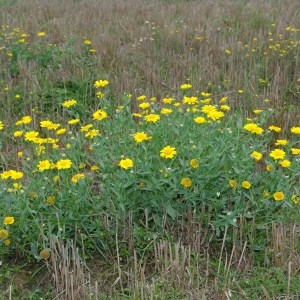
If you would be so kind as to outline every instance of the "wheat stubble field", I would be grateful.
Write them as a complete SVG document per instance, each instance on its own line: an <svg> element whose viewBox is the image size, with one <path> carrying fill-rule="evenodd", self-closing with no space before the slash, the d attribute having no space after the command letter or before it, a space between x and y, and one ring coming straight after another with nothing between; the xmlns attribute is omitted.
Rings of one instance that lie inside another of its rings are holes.
<svg viewBox="0 0 300 300"><path fill-rule="evenodd" d="M300 66L299 62L300 34L300 4L294 0L272 1L232 1L120 0L26 1L0 0L0 245L0 299L300 299Z"/></svg>

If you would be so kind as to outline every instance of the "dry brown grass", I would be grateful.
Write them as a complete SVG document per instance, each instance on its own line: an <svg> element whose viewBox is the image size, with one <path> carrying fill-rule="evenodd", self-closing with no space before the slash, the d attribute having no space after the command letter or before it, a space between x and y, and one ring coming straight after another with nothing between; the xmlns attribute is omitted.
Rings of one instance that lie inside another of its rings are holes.
<svg viewBox="0 0 300 300"><path fill-rule="evenodd" d="M118 299L130 291L131 299L157 299L157 296L168 299L183 299L187 296L191 299L229 299L231 290L242 299L252 299L250 294L244 291L238 278L251 274L255 263L254 258L257 245L252 244L251 238L244 237L247 220L239 219L239 227L225 230L219 245L210 245L209 238L199 249L198 236L205 236L205 229L193 218L194 230L184 226L180 228L181 235L171 241L167 241L158 237L150 241L142 255L136 251L137 247L135 243L135 226L130 220L130 215L123 220L123 225L110 222L107 229L116 233L117 247L107 259L96 257L88 262L89 270L83 260L84 253L79 254L73 243L64 244L60 241L52 238L51 247L51 259L48 265L56 291L57 299L101 299L101 295L110 299ZM276 266L286 270L286 286L281 299L298 299L295 294L290 293L289 288L292 278L300 273L300 262L296 244L299 239L300 229L298 225L271 224L273 225L265 228L267 240L265 242L265 266ZM272 296L273 292L266 282L256 288L262 289L256 293L268 299L280 299ZM236 238L229 246L227 241L229 230L233 230ZM122 244L127 245L130 255L123 255L118 247ZM253 219L252 225L251 236L257 235L261 230L257 229ZM189 235L194 237L187 242L183 237ZM167 298L171 295L174 290L173 298ZM216 262L212 257L218 258Z"/></svg>
<svg viewBox="0 0 300 300"><path fill-rule="evenodd" d="M96 73L110 80L116 93L129 92L138 95L143 93L160 98L168 94L173 95L177 93L179 85L189 78L197 90L206 90L210 82L216 93L226 91L229 95L238 89L253 89L252 99L256 92L258 72L248 72L243 55L235 55L240 45L248 44L255 37L261 42L267 41L271 23L277 23L272 35L277 38L280 33L286 36L285 27L290 26L299 27L299 9L298 2L294 0L276 1L253 1L157 1L134 0L122 1L118 0L104 1L88 0L76 1L39 1L31 0L21 1L11 6L2 8L0 14L0 23L16 27L22 27L22 31L28 33L33 42L38 31L46 31L49 42L60 44L65 42L66 38L79 37L78 49L84 38L90 39L96 51L97 65L94 69ZM294 82L299 76L299 60L295 59L292 65L270 59L264 75L271 77L272 87L261 92L277 106L286 95L288 81ZM85 78L82 68L66 60L60 70L53 73L48 79L65 81L71 78ZM234 55L228 57L224 54L225 49L233 49ZM249 62L254 69L265 66L256 66L255 58ZM35 72L34 67L30 71L29 78ZM237 104L241 105L241 98L236 98ZM203 40L196 39L203 36ZM255 106L255 99L251 103Z"/></svg>

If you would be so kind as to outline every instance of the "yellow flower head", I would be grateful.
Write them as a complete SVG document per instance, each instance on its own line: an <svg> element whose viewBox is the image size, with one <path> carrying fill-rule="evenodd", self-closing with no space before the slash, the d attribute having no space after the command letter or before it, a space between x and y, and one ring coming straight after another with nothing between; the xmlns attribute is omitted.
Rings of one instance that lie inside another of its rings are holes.
<svg viewBox="0 0 300 300"><path fill-rule="evenodd" d="M140 143L144 141L144 140L148 141L146 140L151 140L152 138L153 137L149 136L144 132L138 132L134 134L134 141L135 139L136 143Z"/></svg>
<svg viewBox="0 0 300 300"><path fill-rule="evenodd" d="M77 119L72 119L68 121L69 126L70 125L73 125L79 123L80 121L80 119L76 118Z"/></svg>
<svg viewBox="0 0 300 300"><path fill-rule="evenodd" d="M195 116L194 120L197 124L201 124L206 123L206 119L204 117L200 116L196 117Z"/></svg>
<svg viewBox="0 0 300 300"><path fill-rule="evenodd" d="M77 183L80 179L81 180L85 178L85 175L81 173L77 173L79 174L75 174L71 179L72 184L73 183Z"/></svg>
<svg viewBox="0 0 300 300"><path fill-rule="evenodd" d="M8 231L4 229L0 229L0 238L5 239L7 239L8 235Z"/></svg>
<svg viewBox="0 0 300 300"><path fill-rule="evenodd" d="M282 160L280 163L281 166L285 168L290 167L291 163L289 160Z"/></svg>
<svg viewBox="0 0 300 300"><path fill-rule="evenodd" d="M182 183L180 184L187 188L191 187L192 183L191 179L186 177L184 178L182 178L180 183Z"/></svg>
<svg viewBox="0 0 300 300"><path fill-rule="evenodd" d="M284 151L280 149L275 149L271 151L269 155L271 157L276 160L280 159L284 159L285 155L286 155L285 151Z"/></svg>
<svg viewBox="0 0 300 300"><path fill-rule="evenodd" d="M281 132L281 128L273 125L272 125L268 127L269 130L274 131L278 133L279 132Z"/></svg>
<svg viewBox="0 0 300 300"><path fill-rule="evenodd" d="M291 132L295 134L300 134L300 126L296 127L292 127L291 129Z"/></svg>
<svg viewBox="0 0 300 300"><path fill-rule="evenodd" d="M185 90L193 88L192 87L192 85L190 84L182 84L180 87L181 90Z"/></svg>
<svg viewBox="0 0 300 300"><path fill-rule="evenodd" d="M255 151L254 150L251 154L251 158L252 157L257 161L259 161L262 157L262 153Z"/></svg>
<svg viewBox="0 0 300 300"><path fill-rule="evenodd" d="M42 160L44 161L39 161L39 165L38 163L37 168L41 171L47 170L50 169L51 164L49 160Z"/></svg>
<svg viewBox="0 0 300 300"><path fill-rule="evenodd" d="M109 81L107 80L97 80L96 82L95 80L94 87L97 88L104 87L108 85L109 83Z"/></svg>
<svg viewBox="0 0 300 300"><path fill-rule="evenodd" d="M160 116L156 114L150 114L148 115L147 115L143 118L147 121L146 122L154 123L158 121L159 119L160 121Z"/></svg>
<svg viewBox="0 0 300 300"><path fill-rule="evenodd" d="M273 195L274 200L278 201L282 201L283 200L285 196L283 192L275 192Z"/></svg>
<svg viewBox="0 0 300 300"><path fill-rule="evenodd" d="M67 169L71 168L72 164L72 161L69 159L62 159L58 161L57 160L56 167L59 170L63 169Z"/></svg>
<svg viewBox="0 0 300 300"><path fill-rule="evenodd" d="M164 98L163 97L162 102L165 104L171 104L174 100L174 98L168 97Z"/></svg>
<svg viewBox="0 0 300 300"><path fill-rule="evenodd" d="M63 102L62 106L66 108L68 108L77 104L77 101L74 99L69 99L71 100L67 100Z"/></svg>
<svg viewBox="0 0 300 300"><path fill-rule="evenodd" d="M287 145L288 141L284 139L280 139L282 140L277 140L275 144L276 146L283 145L281 146Z"/></svg>
<svg viewBox="0 0 300 300"><path fill-rule="evenodd" d="M236 180L232 180L234 179L230 180L228 181L230 182L228 182L231 187L235 190L237 189L237 184Z"/></svg>
<svg viewBox="0 0 300 300"><path fill-rule="evenodd" d="M243 181L242 183L242 187L246 189L250 189L251 185L250 182L246 181Z"/></svg>
<svg viewBox="0 0 300 300"><path fill-rule="evenodd" d="M195 169L199 167L199 162L195 159L191 159L190 162L190 166Z"/></svg>
<svg viewBox="0 0 300 300"><path fill-rule="evenodd" d="M129 158L125 158L125 159L120 160L119 165L121 168L126 169L132 168L134 165L133 160Z"/></svg>
<svg viewBox="0 0 300 300"><path fill-rule="evenodd" d="M300 148L291 148L291 152L293 155L297 155L300 154Z"/></svg>
<svg viewBox="0 0 300 300"><path fill-rule="evenodd" d="M106 118L107 118L107 113L103 110L97 110L97 111L93 113L93 119L96 120L100 121Z"/></svg>
<svg viewBox="0 0 300 300"><path fill-rule="evenodd" d="M14 217L10 216L6 217L5 216L3 223L5 225L12 225L13 224L15 220Z"/></svg>
<svg viewBox="0 0 300 300"><path fill-rule="evenodd" d="M150 103L148 102L143 102L138 105L139 107L140 108L144 110L150 107Z"/></svg>
<svg viewBox="0 0 300 300"><path fill-rule="evenodd" d="M171 159L177 154L176 149L175 147L167 146L163 148L160 152L160 156L167 159Z"/></svg>

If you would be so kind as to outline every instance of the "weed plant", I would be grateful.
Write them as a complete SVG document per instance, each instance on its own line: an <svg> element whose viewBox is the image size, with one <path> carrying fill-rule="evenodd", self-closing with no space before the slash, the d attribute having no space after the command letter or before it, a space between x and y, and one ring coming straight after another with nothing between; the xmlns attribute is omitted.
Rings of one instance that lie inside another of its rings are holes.
<svg viewBox="0 0 300 300"><path fill-rule="evenodd" d="M272 2L257 3L254 8L239 1L236 5L211 4L189 1L112 1L100 10L96 1L90 1L91 12L85 9L86 1L66 3L69 17L76 10L85 15L89 28L84 31L76 18L73 31L59 9L63 4L44 3L43 9L34 2L5 5L0 13L0 102L4 108L0 113L0 195L1 201L0 222L0 254L30 257L48 262L54 238L84 250L85 258L92 259L98 255L106 259L117 259L119 288L125 294L120 265L122 261L141 269L140 276L145 272L141 265L153 267L153 258L170 256L169 263L184 277L185 264L181 265L172 256L190 257L202 251L209 255L221 257L216 267L218 279L223 271L229 281L231 263L241 269L243 256L252 259L251 267L287 266L287 259L294 259L299 251L298 233L295 226L300 223L300 176L299 45L300 25L292 8L295 3L290 0L287 11L290 22L286 23L275 8L269 16L266 12ZM11 14L22 11L29 16L33 10L37 18L16 25L9 22ZM202 5L203 12L210 11L214 17L210 19L204 13L202 22L196 13ZM162 5L158 17L149 13L158 3ZM290 228L289 235L279 230L281 225ZM252 290L252 282L247 280L240 283ZM281 244L290 239L286 246L292 254L286 253ZM108 12L114 13L116 25L110 20ZM192 248L178 250L180 242ZM184 297L175 288L172 297ZM167 272L166 268L156 265L156 271ZM221 261L226 255L225 268L221 271ZM133 14L138 8L144 12L143 16ZM42 10L47 19L42 27ZM268 237L270 229L278 239ZM288 273L299 271L296 264ZM136 295L140 295L139 287L135 286ZM160 290L159 282L154 288Z"/></svg>

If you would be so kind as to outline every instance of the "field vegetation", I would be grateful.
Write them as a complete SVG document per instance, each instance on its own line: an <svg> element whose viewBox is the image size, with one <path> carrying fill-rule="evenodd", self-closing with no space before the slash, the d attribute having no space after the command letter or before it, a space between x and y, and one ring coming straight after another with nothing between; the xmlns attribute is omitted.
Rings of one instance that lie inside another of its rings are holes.
<svg viewBox="0 0 300 300"><path fill-rule="evenodd" d="M300 18L300 7L296 0L235 1L117 0L14 1L0 0L0 257L0 297L6 299L300 299Z"/></svg>

